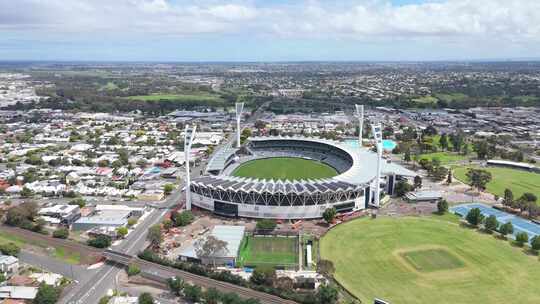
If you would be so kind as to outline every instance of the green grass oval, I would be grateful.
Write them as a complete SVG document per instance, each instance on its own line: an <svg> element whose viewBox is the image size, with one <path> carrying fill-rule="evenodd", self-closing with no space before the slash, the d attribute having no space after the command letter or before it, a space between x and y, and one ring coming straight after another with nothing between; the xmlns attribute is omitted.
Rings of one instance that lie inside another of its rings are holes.
<svg viewBox="0 0 540 304"><path fill-rule="evenodd" d="M334 168L324 163L318 161L291 157L278 157L274 158L268 158L249 161L241 165L232 172L233 176L263 179L288 180L311 179L329 178L337 175L338 173Z"/></svg>
<svg viewBox="0 0 540 304"><path fill-rule="evenodd" d="M540 268L538 257L525 254L523 250L493 236L459 226L456 216L450 215L419 218L413 217L396 218L380 217L374 220L366 218L359 219L338 226L329 231L321 240L320 247L321 258L333 261L336 271L333 277L365 303L372 303L375 297L384 299L392 303L409 304L435 303L442 304L496 304L519 303L540 303L540 286L537 281L540 276ZM419 265L411 265L404 255L421 253L422 257L413 257Z"/></svg>

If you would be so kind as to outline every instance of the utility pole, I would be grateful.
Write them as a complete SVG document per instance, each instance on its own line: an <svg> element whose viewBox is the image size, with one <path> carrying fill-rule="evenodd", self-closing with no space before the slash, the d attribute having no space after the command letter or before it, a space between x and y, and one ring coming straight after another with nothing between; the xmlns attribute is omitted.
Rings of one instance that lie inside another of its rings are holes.
<svg viewBox="0 0 540 304"><path fill-rule="evenodd" d="M196 125L191 126L186 124L184 134L184 150L185 158L186 180L185 190L186 198L186 210L191 210L191 196L190 185L191 181L190 176L190 168L191 148L193 140L195 136L196 129Z"/></svg>

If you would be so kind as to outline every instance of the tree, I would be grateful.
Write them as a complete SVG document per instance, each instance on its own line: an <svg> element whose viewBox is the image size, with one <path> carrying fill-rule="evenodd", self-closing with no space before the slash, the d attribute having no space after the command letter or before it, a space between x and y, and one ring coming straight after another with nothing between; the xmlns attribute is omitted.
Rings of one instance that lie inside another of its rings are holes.
<svg viewBox="0 0 540 304"><path fill-rule="evenodd" d="M540 250L540 236L536 235L531 240L531 248L536 251Z"/></svg>
<svg viewBox="0 0 540 304"><path fill-rule="evenodd" d="M151 246L157 247L161 244L162 240L161 226L158 224L152 226L148 229L147 240L153 245Z"/></svg>
<svg viewBox="0 0 540 304"><path fill-rule="evenodd" d="M421 188L422 186L422 178L418 175L414 177L414 188L417 189Z"/></svg>
<svg viewBox="0 0 540 304"><path fill-rule="evenodd" d="M205 304L218 304L221 300L221 294L216 288L212 287L207 289L206 290L203 294L202 297L204 300Z"/></svg>
<svg viewBox="0 0 540 304"><path fill-rule="evenodd" d="M481 141L475 142L473 146L473 151L475 151L476 152L479 159L485 159L488 154L489 149L487 141L483 140Z"/></svg>
<svg viewBox="0 0 540 304"><path fill-rule="evenodd" d="M413 190L413 186L408 183L407 181L401 180L395 184L395 192L396 196L401 197L403 197L406 193L411 191Z"/></svg>
<svg viewBox="0 0 540 304"><path fill-rule="evenodd" d="M274 268L273 267L265 266L259 266L257 267L256 267L252 274L250 278L251 282L252 282L257 285L261 285L272 286L274 281L276 278L276 273Z"/></svg>
<svg viewBox="0 0 540 304"><path fill-rule="evenodd" d="M507 222L507 223L500 225L499 229L499 233L504 237L509 234L513 234L513 225L511 222Z"/></svg>
<svg viewBox="0 0 540 304"><path fill-rule="evenodd" d="M168 231L170 229L173 227L173 223L170 219L166 219L162 221L162 225L164 229Z"/></svg>
<svg viewBox="0 0 540 304"><path fill-rule="evenodd" d="M485 190L486 186L486 184L490 182L492 178L492 176L490 172L485 170L479 169L469 168L466 174L468 182L471 187L476 188L481 191Z"/></svg>
<svg viewBox="0 0 540 304"><path fill-rule="evenodd" d="M466 220L470 225L477 226L482 222L483 218L483 216L479 208L474 208L470 210L466 216Z"/></svg>
<svg viewBox="0 0 540 304"><path fill-rule="evenodd" d="M508 206L506 207L510 207L513 205L514 199L513 193L511 190L511 189L506 188L504 191L503 201L503 205Z"/></svg>
<svg viewBox="0 0 540 304"><path fill-rule="evenodd" d="M448 210L448 203L445 199L441 199L441 200L437 202L437 209L439 214L443 214L447 212Z"/></svg>
<svg viewBox="0 0 540 304"><path fill-rule="evenodd" d="M446 134L444 132L439 139L439 143L440 147L444 150L447 150L448 148L448 138Z"/></svg>
<svg viewBox="0 0 540 304"><path fill-rule="evenodd" d="M196 285L186 284L183 289L183 292L186 299L192 302L199 302L201 299L202 295L202 291L201 287Z"/></svg>
<svg viewBox="0 0 540 304"><path fill-rule="evenodd" d="M172 292L178 296L180 296L185 284L183 279L179 277L175 277L167 279L167 285L171 291Z"/></svg>
<svg viewBox="0 0 540 304"><path fill-rule="evenodd" d="M125 237L128 233L129 232L127 227L121 226L122 227L118 227L116 230L117 235L121 238L125 238Z"/></svg>
<svg viewBox="0 0 540 304"><path fill-rule="evenodd" d="M138 222L137 218L136 218L133 217L129 218L127 223L128 227L130 227L134 226Z"/></svg>
<svg viewBox="0 0 540 304"><path fill-rule="evenodd" d="M228 243L225 241L219 239L212 235L207 236L209 237L198 239L194 244L195 251L197 255L197 257L202 258L212 259L213 264L215 265L215 258L221 253L227 253L227 247Z"/></svg>
<svg viewBox="0 0 540 304"><path fill-rule="evenodd" d="M410 149L407 149L404 154L404 161L408 163L409 161L410 163L411 159Z"/></svg>
<svg viewBox="0 0 540 304"><path fill-rule="evenodd" d="M165 184L163 187L164 193L167 195L171 194L174 189L175 189L174 185L169 183L170 184Z"/></svg>
<svg viewBox="0 0 540 304"><path fill-rule="evenodd" d="M277 223L275 220L271 219L262 219L257 221L256 228L258 230L271 231L275 229L277 225Z"/></svg>
<svg viewBox="0 0 540 304"><path fill-rule="evenodd" d="M438 133L436 129L433 125L429 125L429 126L425 128L422 132L422 135L425 136L434 136Z"/></svg>
<svg viewBox="0 0 540 304"><path fill-rule="evenodd" d="M334 274L335 270L335 268L333 262L329 260L321 259L317 264L317 272L326 276L331 276Z"/></svg>
<svg viewBox="0 0 540 304"><path fill-rule="evenodd" d="M187 210L186 210L179 213L178 212L174 212L171 216L171 218L175 226L184 226L188 225L193 221L194 217L191 211Z"/></svg>
<svg viewBox="0 0 540 304"><path fill-rule="evenodd" d="M128 276L132 276L137 275L141 272L141 270L139 266L135 264L130 264L129 263L127 272Z"/></svg>
<svg viewBox="0 0 540 304"><path fill-rule="evenodd" d="M6 215L5 223L8 225L20 227L26 229L31 229L33 225L32 223L37 216L38 212L38 205L34 202L25 202L17 206L9 209Z"/></svg>
<svg viewBox="0 0 540 304"><path fill-rule="evenodd" d="M329 224L333 221L337 213L336 209L333 207L329 208L327 208L323 213L323 219Z"/></svg>
<svg viewBox="0 0 540 304"><path fill-rule="evenodd" d="M155 303L153 297L150 293L145 292L141 294L140 294L138 298L138 304L153 304Z"/></svg>
<svg viewBox="0 0 540 304"><path fill-rule="evenodd" d="M316 296L318 303L325 304L332 304L337 303L338 297L338 290L334 286L328 285L320 285L318 289L316 295Z"/></svg>
<svg viewBox="0 0 540 304"><path fill-rule="evenodd" d="M62 227L57 229L53 232L53 237L56 238L67 239L69 236L69 229L65 228L66 227Z"/></svg>
<svg viewBox="0 0 540 304"><path fill-rule="evenodd" d="M25 186L24 186L21 191L20 193L21 197L25 198L29 198L34 196L34 192Z"/></svg>
<svg viewBox="0 0 540 304"><path fill-rule="evenodd" d="M281 290L285 291L289 291L293 290L294 286L294 281L289 277L279 277L274 280L274 287Z"/></svg>
<svg viewBox="0 0 540 304"><path fill-rule="evenodd" d="M110 246L112 242L112 240L110 236L106 235L99 235L95 237L88 240L87 243L90 247L91 246L98 248L106 248Z"/></svg>
<svg viewBox="0 0 540 304"><path fill-rule="evenodd" d="M527 243L529 238L527 233L523 232L518 232L516 235L515 240L517 245L521 247L523 247L525 243Z"/></svg>
<svg viewBox="0 0 540 304"><path fill-rule="evenodd" d="M128 165L129 163L129 154L127 150L125 149L120 149L117 151L119 159L123 165Z"/></svg>
<svg viewBox="0 0 540 304"><path fill-rule="evenodd" d="M484 228L486 231L491 233L493 231L497 230L499 223L495 215L491 215L485 219Z"/></svg>
<svg viewBox="0 0 540 304"><path fill-rule="evenodd" d="M83 208L86 204L86 202L84 198L80 197L74 199L69 202L69 205L77 205L80 207L78 208Z"/></svg>
<svg viewBox="0 0 540 304"><path fill-rule="evenodd" d="M447 177L446 182L447 184L451 184L453 181L452 171L449 168Z"/></svg>
<svg viewBox="0 0 540 304"><path fill-rule="evenodd" d="M0 251L3 255L18 256L21 250L19 246L14 243L13 243L9 242L11 243L6 243L0 244Z"/></svg>
<svg viewBox="0 0 540 304"><path fill-rule="evenodd" d="M36 295L34 300L31 302L34 304L54 304L58 301L60 294L59 290L52 286L44 283L41 283L39 286L38 291Z"/></svg>

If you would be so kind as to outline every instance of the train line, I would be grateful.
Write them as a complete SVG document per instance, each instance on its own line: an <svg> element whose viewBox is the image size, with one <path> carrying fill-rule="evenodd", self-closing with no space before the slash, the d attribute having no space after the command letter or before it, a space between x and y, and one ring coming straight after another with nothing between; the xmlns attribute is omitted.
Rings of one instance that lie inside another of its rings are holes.
<svg viewBox="0 0 540 304"><path fill-rule="evenodd" d="M244 298L252 298L260 300L263 304L297 304L294 301L283 299L277 296L240 286L230 283L224 282L171 267L140 259L123 253L107 250L103 255L110 261L126 265L132 263L138 265L143 273L145 273L147 278L162 282L163 283L169 278L177 276L194 284L207 288L215 288L223 292L233 292Z"/></svg>

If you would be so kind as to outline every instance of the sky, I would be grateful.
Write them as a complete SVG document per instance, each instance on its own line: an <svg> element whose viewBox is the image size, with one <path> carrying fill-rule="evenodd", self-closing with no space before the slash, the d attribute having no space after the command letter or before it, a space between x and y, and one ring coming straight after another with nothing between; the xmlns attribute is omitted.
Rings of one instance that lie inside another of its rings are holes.
<svg viewBox="0 0 540 304"><path fill-rule="evenodd" d="M0 60L163 61L422 61L442 60L540 59L540 0L289 0L33 0L0 0Z"/></svg>

